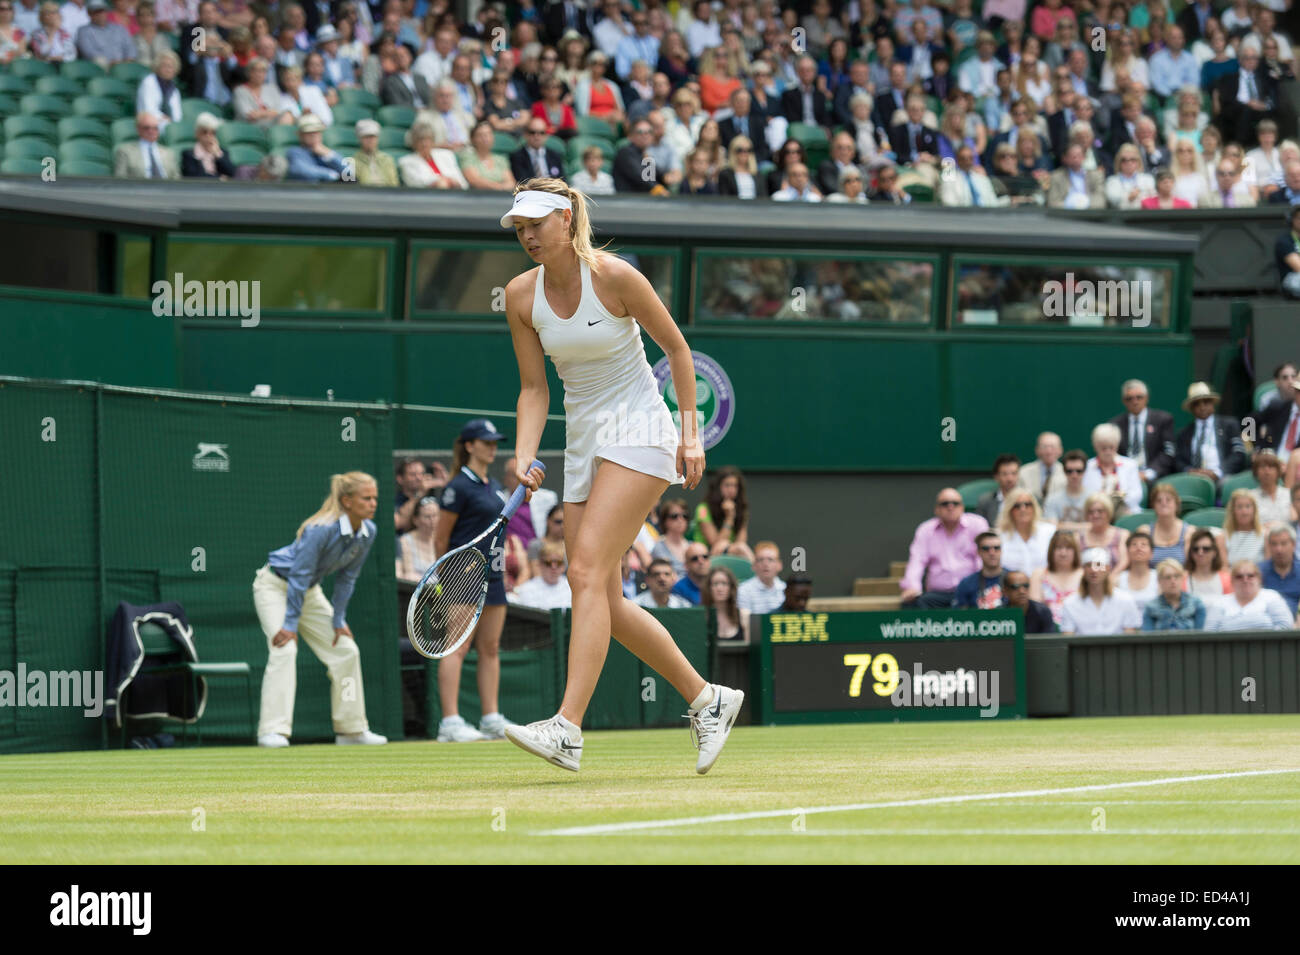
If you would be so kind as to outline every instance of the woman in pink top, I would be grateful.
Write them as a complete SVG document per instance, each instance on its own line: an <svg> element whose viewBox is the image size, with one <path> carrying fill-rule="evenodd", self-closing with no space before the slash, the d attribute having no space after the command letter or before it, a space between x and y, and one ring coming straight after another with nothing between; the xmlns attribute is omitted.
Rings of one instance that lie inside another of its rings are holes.
<svg viewBox="0 0 1300 955"><path fill-rule="evenodd" d="M1045 42L1049 41L1054 37L1057 23L1060 19L1075 19L1075 13L1073 9L1062 6L1062 0L1045 0L1045 2L1036 8L1032 14L1030 26L1032 32Z"/></svg>
<svg viewBox="0 0 1300 955"><path fill-rule="evenodd" d="M1081 555L1077 540L1070 531L1057 531L1050 540L1048 551L1048 565L1033 572L1030 583L1030 599L1038 601L1049 607L1058 626L1062 618L1062 607L1066 599L1078 591L1082 576Z"/></svg>
<svg viewBox="0 0 1300 955"><path fill-rule="evenodd" d="M1156 195L1141 200L1140 207L1147 210L1162 209L1188 209L1192 208L1190 203L1173 195L1175 180L1173 173L1166 168L1162 168L1155 174Z"/></svg>

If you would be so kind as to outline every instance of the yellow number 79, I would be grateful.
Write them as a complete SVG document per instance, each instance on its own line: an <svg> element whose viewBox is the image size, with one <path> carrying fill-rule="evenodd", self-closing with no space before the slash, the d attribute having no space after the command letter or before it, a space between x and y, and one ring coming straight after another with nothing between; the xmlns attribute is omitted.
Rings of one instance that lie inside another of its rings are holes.
<svg viewBox="0 0 1300 955"><path fill-rule="evenodd" d="M863 681L869 665L876 682L872 687L878 696L889 696L899 684L897 659L891 654L883 653L876 656L874 666L871 666L873 658L871 654L861 653L859 654L843 654L843 666L854 668L849 687L849 697L855 698L860 696Z"/></svg>

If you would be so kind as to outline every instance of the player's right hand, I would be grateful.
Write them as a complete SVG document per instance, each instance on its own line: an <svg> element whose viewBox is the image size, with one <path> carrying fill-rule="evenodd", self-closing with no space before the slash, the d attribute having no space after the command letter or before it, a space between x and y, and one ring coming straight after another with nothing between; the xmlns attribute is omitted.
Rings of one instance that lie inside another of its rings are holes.
<svg viewBox="0 0 1300 955"><path fill-rule="evenodd" d="M525 503L529 500L533 491L538 490L546 474L540 469L527 467L519 463L516 475L521 484L528 488L525 498ZM526 456L516 453L516 460L520 462L533 460L535 456L531 455Z"/></svg>
<svg viewBox="0 0 1300 955"><path fill-rule="evenodd" d="M280 629L272 639L272 647L279 647L297 639L296 632L285 629Z"/></svg>

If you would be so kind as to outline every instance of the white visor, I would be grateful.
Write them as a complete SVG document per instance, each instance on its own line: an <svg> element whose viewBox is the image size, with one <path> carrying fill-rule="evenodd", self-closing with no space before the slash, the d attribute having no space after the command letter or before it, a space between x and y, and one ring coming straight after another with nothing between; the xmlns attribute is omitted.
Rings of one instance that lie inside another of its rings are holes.
<svg viewBox="0 0 1300 955"><path fill-rule="evenodd" d="M527 190L516 194L511 210L501 218L500 223L503 228L514 229L514 217L533 219L541 218L556 210L572 210L572 204L566 197L553 193L531 190Z"/></svg>

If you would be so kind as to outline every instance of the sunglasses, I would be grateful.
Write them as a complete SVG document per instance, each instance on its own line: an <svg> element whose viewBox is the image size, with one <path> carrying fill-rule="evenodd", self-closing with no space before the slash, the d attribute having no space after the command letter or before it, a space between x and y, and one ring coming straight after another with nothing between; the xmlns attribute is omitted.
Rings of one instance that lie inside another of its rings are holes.
<svg viewBox="0 0 1300 955"><path fill-rule="evenodd" d="M746 153L744 154L752 153L753 150L748 147L739 146L735 148L735 153L739 154Z"/></svg>
<svg viewBox="0 0 1300 955"><path fill-rule="evenodd" d="M1016 503L1012 505L1012 510L1023 508L1032 508L1032 502L1021 501Z"/></svg>
<svg viewBox="0 0 1300 955"><path fill-rule="evenodd" d="M951 500L938 501L938 506L942 507L955 506L959 506L963 503L959 500L955 501Z"/></svg>
<svg viewBox="0 0 1300 955"><path fill-rule="evenodd" d="M1258 579L1259 574L1233 574L1232 577L1235 580L1251 580Z"/></svg>
<svg viewBox="0 0 1300 955"><path fill-rule="evenodd" d="M1214 548L1210 546L1197 546L1192 548L1192 553L1208 553L1213 552Z"/></svg>
<svg viewBox="0 0 1300 955"><path fill-rule="evenodd" d="M1064 471L1067 475L1072 474L1083 474L1085 470L1084 468L1065 468Z"/></svg>
<svg viewBox="0 0 1300 955"><path fill-rule="evenodd" d="M565 565L563 560L548 560L542 562L542 566L556 568L561 568Z"/></svg>
<svg viewBox="0 0 1300 955"><path fill-rule="evenodd" d="M531 129L527 130L527 134L531 136L540 135L546 135L546 129L541 129L535 130Z"/></svg>
<svg viewBox="0 0 1300 955"><path fill-rule="evenodd" d="M1031 585L1027 582L1022 583L1007 584L1006 589L1014 591L1023 590L1028 590Z"/></svg>
<svg viewBox="0 0 1300 955"><path fill-rule="evenodd" d="M696 555L688 558L689 562L707 561L708 559L707 555Z"/></svg>
<svg viewBox="0 0 1300 955"><path fill-rule="evenodd" d="M981 545L979 548L980 551L985 552L1001 551L1001 545Z"/></svg>
<svg viewBox="0 0 1300 955"><path fill-rule="evenodd" d="M687 515L684 513L671 513L665 516L667 520L680 519L686 519Z"/></svg>

